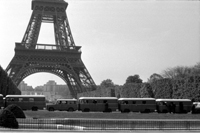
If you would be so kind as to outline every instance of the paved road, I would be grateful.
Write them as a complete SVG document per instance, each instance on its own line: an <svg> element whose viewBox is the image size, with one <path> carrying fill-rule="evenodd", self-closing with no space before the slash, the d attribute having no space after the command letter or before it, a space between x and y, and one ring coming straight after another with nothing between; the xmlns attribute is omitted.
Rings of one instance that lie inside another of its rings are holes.
<svg viewBox="0 0 200 133"><path fill-rule="evenodd" d="M51 133L49 132L55 133L53 132L58 133L65 133L63 132L72 133L81 133L85 132L90 133L133 133L131 132L136 133L196 133L200 132L199 130L185 131L187 130L140 130L124 131L63 131L47 130L49 131L45 130L47 131L37 130L0 130L0 133L21 133L19 132L24 133Z"/></svg>

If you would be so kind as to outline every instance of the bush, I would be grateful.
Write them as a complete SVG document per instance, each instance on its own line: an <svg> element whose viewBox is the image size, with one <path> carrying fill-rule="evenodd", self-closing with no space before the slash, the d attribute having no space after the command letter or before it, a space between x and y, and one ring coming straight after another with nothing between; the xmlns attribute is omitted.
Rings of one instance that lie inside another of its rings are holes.
<svg viewBox="0 0 200 133"><path fill-rule="evenodd" d="M13 113L7 109L5 109L1 111L0 114L0 126L10 128L18 128L19 126L17 121Z"/></svg>
<svg viewBox="0 0 200 133"><path fill-rule="evenodd" d="M6 107L6 109L10 111L14 114L15 118L26 118L25 114L24 113L20 107L14 104L12 104Z"/></svg>

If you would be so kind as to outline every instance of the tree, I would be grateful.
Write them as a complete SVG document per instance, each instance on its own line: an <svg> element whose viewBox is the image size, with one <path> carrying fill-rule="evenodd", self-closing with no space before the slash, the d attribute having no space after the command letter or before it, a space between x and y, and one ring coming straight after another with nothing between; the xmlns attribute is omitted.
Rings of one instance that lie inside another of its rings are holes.
<svg viewBox="0 0 200 133"><path fill-rule="evenodd" d="M168 99L172 98L173 91L172 88L172 84L173 80L171 79L159 79L161 80L156 80L156 81L150 84L151 88L152 86L153 95L154 93L154 98L158 98L156 99L163 98L168 98Z"/></svg>
<svg viewBox="0 0 200 133"><path fill-rule="evenodd" d="M195 74L196 75L200 75L200 62L198 62L192 69L193 76Z"/></svg>
<svg viewBox="0 0 200 133"><path fill-rule="evenodd" d="M115 96L118 98L122 97L121 96L121 92L123 88L123 86L116 85L115 88Z"/></svg>
<svg viewBox="0 0 200 133"><path fill-rule="evenodd" d="M21 94L20 90L19 90L12 80L8 75L6 71L4 71L4 70L0 65L0 94L5 95L3 96L10 94Z"/></svg>
<svg viewBox="0 0 200 133"><path fill-rule="evenodd" d="M183 99L187 98L185 99L194 99L195 101L199 101L200 99L200 75L194 75L190 76L186 77L188 78L174 80L173 85L173 98Z"/></svg>
<svg viewBox="0 0 200 133"><path fill-rule="evenodd" d="M142 83L142 79L140 79L139 75L135 74L137 75L131 76L129 76L126 80L126 84L129 83Z"/></svg>
<svg viewBox="0 0 200 133"><path fill-rule="evenodd" d="M143 98L149 98L147 97L153 98L154 96L151 85L148 83L143 83L141 88L140 89L140 96Z"/></svg>
<svg viewBox="0 0 200 133"><path fill-rule="evenodd" d="M101 87L106 88L110 87L114 87L114 84L111 79L105 79L107 80L103 80L100 85Z"/></svg>
<svg viewBox="0 0 200 133"><path fill-rule="evenodd" d="M124 84L122 89L121 92L121 97L128 98L137 98L141 97L140 94L140 89L142 84L140 83L127 83L129 84Z"/></svg>
<svg viewBox="0 0 200 133"><path fill-rule="evenodd" d="M178 66L173 68L169 68L165 70L164 69L162 76L165 78L176 79L180 78L184 78L192 74L192 69L188 67Z"/></svg>
<svg viewBox="0 0 200 133"><path fill-rule="evenodd" d="M152 74L148 80L148 83L151 83L156 81L157 80L163 79L164 78L160 75L156 73L155 73L153 74Z"/></svg>
<svg viewBox="0 0 200 133"><path fill-rule="evenodd" d="M1 74L0 78L1 76L0 83L0 93L4 95L4 96L7 94L5 94L7 87L8 83L7 85L7 77L8 79L7 73L2 69L4 68L0 67L1 71Z"/></svg>

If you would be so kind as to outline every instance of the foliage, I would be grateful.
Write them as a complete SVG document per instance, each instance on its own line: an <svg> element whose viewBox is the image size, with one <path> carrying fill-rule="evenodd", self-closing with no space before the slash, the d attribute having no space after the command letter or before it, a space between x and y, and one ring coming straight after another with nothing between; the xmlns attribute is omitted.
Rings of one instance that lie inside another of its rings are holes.
<svg viewBox="0 0 200 133"><path fill-rule="evenodd" d="M152 90L154 94L154 98L158 99L159 98L170 98L168 99L172 98L172 92L173 94L172 87L172 80L170 79L159 79L161 80L156 80L156 81L150 84L152 88Z"/></svg>
<svg viewBox="0 0 200 133"><path fill-rule="evenodd" d="M0 126L11 128L18 128L19 126L17 121L13 113L7 109L3 109L2 111L1 109L0 116Z"/></svg>
<svg viewBox="0 0 200 133"><path fill-rule="evenodd" d="M200 75L192 75L194 76L189 76L185 78L181 79L174 80L173 87L173 98L185 98L193 100L198 101L200 100Z"/></svg>
<svg viewBox="0 0 200 133"><path fill-rule="evenodd" d="M174 79L180 78L183 78L190 74L191 73L191 69L187 67L179 66L173 68L169 68L165 70L164 70L162 75L164 76L162 77Z"/></svg>
<svg viewBox="0 0 200 133"><path fill-rule="evenodd" d="M157 80L163 79L164 78L160 75L156 73L152 74L148 80L148 83L151 83Z"/></svg>
<svg viewBox="0 0 200 133"><path fill-rule="evenodd" d="M118 98L122 97L121 96L121 92L123 88L123 86L121 86L117 85L117 87L116 85L114 89L115 91L115 96Z"/></svg>
<svg viewBox="0 0 200 133"><path fill-rule="evenodd" d="M114 84L111 79L105 79L107 80L103 80L100 85L100 86L106 88L115 86L114 85Z"/></svg>
<svg viewBox="0 0 200 133"><path fill-rule="evenodd" d="M4 70L0 65L0 94L2 94L4 96L10 94L21 94L20 90L19 90L12 80L8 76L6 71L4 71Z"/></svg>
<svg viewBox="0 0 200 133"><path fill-rule="evenodd" d="M77 94L77 98L84 97L95 97L96 93L95 91L88 91L90 92L85 92L79 93Z"/></svg>
<svg viewBox="0 0 200 133"><path fill-rule="evenodd" d="M141 98L153 98L154 97L154 93L153 93L151 85L148 83L143 83L141 89L140 90L140 94Z"/></svg>
<svg viewBox="0 0 200 133"><path fill-rule="evenodd" d="M102 87L101 86L96 89L97 90L86 92L80 93L79 92L77 96L78 98L81 97L115 97L115 87L114 86L112 87L106 87L108 88Z"/></svg>
<svg viewBox="0 0 200 133"><path fill-rule="evenodd" d="M142 79L140 79L139 75L135 74L137 75L131 76L129 76L126 80L126 84L131 83L142 83Z"/></svg>
<svg viewBox="0 0 200 133"><path fill-rule="evenodd" d="M169 68L163 72L163 77L168 78L170 78L172 82L172 98L184 98L191 99L196 101L200 101L200 62L195 65L191 67L187 67L179 66L173 68Z"/></svg>
<svg viewBox="0 0 200 133"><path fill-rule="evenodd" d="M66 86L65 88L61 88L57 89L60 91L57 91L57 95L60 95L62 99L63 98L67 98L71 95L69 90Z"/></svg>
<svg viewBox="0 0 200 133"><path fill-rule="evenodd" d="M14 104L10 104L12 105L9 105L5 108L10 111L14 114L16 118L26 118L26 117L22 109L18 106Z"/></svg>
<svg viewBox="0 0 200 133"><path fill-rule="evenodd" d="M200 62L198 62L192 69L192 73L195 75L196 73L196 75L200 75Z"/></svg>
<svg viewBox="0 0 200 133"><path fill-rule="evenodd" d="M1 70L0 75L1 73L0 78L1 76L0 81L0 93L4 95L5 97L5 91L7 86L6 82L7 84L7 74L0 65L0 72Z"/></svg>
<svg viewBox="0 0 200 133"><path fill-rule="evenodd" d="M121 97L132 98L137 98L141 97L140 94L140 89L142 84L138 83L126 83L128 84L124 84L123 87L122 91L121 92Z"/></svg>
<svg viewBox="0 0 200 133"><path fill-rule="evenodd" d="M200 101L200 62L195 65L191 67L187 67L179 66L173 68L169 68L164 71L163 72L162 76L156 73L152 74L148 80L148 83L142 83L142 81L139 76L139 75L130 76L126 79L126 83L122 86L114 85L110 79L106 80L103 81L101 85L97 90L90 93L89 95L92 96L115 96L119 98L122 97L144 97L165 98L182 98L193 99L196 101Z"/></svg>
<svg viewBox="0 0 200 133"><path fill-rule="evenodd" d="M93 91L82 94L82 96L91 96L102 97L109 96L107 97L114 96L118 98L122 97L126 98L131 97L141 97L146 98L144 97L164 98L172 98L177 99L175 98L181 99L179 98L193 99L196 101L200 101L200 75L192 75L194 76L189 76L184 78L174 79L165 78L161 79L154 80L153 82L149 83L133 83L125 84L122 86L117 86L105 88L104 87L100 87L95 91Z"/></svg>
<svg viewBox="0 0 200 133"><path fill-rule="evenodd" d="M178 66L173 68L169 68L163 71L162 77L163 76L165 78L177 79L181 79L182 77L182 79L192 75L200 75L200 62L195 65L191 67Z"/></svg>

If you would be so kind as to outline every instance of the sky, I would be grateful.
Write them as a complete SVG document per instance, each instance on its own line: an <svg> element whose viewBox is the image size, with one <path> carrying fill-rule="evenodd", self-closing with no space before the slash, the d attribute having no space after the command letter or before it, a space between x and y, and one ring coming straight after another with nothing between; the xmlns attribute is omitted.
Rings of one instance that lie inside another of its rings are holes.
<svg viewBox="0 0 200 133"><path fill-rule="evenodd" d="M82 54L81 58L94 81L98 85L104 80L111 79L114 84L123 85L125 82L128 76L138 74L145 83L153 73L161 74L164 70L178 66L193 66L200 61L200 1L168 0L161 1L151 0L69 0L65 0L69 4L66 11L69 23L76 46L81 46ZM31 0L0 0L0 27L0 64L5 70L8 65L14 56L15 42L21 42L29 22L32 13L31 6ZM46 84L47 81L54 80L59 84L65 84L63 80L53 74L43 73L36 73L25 78L24 81L29 85L34 87ZM41 31L40 31L38 43L55 44L53 28L53 24L42 23Z"/></svg>

